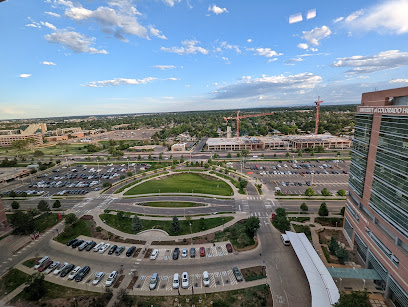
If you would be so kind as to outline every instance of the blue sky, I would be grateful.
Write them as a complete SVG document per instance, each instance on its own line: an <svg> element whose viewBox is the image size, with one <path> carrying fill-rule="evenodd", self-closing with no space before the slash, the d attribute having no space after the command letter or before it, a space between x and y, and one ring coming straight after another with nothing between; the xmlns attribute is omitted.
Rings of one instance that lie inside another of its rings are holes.
<svg viewBox="0 0 408 307"><path fill-rule="evenodd" d="M195 0L71 0L13 1L0 2L0 20L2 43L0 50L0 119L82 115L240 108L274 106L312 105L319 94L327 104L359 103L362 92L408 85L408 0L378 1L341 0L341 5L332 1L219 0L215 1Z"/></svg>

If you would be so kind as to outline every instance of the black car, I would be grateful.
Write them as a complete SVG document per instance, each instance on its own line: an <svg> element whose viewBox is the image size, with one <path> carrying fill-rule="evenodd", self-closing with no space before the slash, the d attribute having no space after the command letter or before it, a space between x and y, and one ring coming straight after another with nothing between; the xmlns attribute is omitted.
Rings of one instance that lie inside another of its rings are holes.
<svg viewBox="0 0 408 307"><path fill-rule="evenodd" d="M90 272L90 268L89 266L85 266L85 267L81 269L75 277L75 280L78 282L82 281L83 278Z"/></svg>
<svg viewBox="0 0 408 307"><path fill-rule="evenodd" d="M77 241L79 240L76 238L74 239L69 240L66 244L67 246L71 246L73 244Z"/></svg>
<svg viewBox="0 0 408 307"><path fill-rule="evenodd" d="M112 255L115 251L117 249L117 245L113 245L110 249L108 253L110 255Z"/></svg>
<svg viewBox="0 0 408 307"><path fill-rule="evenodd" d="M173 255L172 256L173 260L177 260L179 258L180 250L179 248L175 248L173 252Z"/></svg>
<svg viewBox="0 0 408 307"><path fill-rule="evenodd" d="M137 247L133 246L131 247L127 250L126 255L127 257L131 257L134 252L136 249L136 248Z"/></svg>
<svg viewBox="0 0 408 307"><path fill-rule="evenodd" d="M90 251L92 249L96 246L96 242L92 241L90 244L89 243L85 249L86 251Z"/></svg>
<svg viewBox="0 0 408 307"><path fill-rule="evenodd" d="M118 256L125 250L125 246L120 246L122 247L118 247L115 252L116 256Z"/></svg>
<svg viewBox="0 0 408 307"><path fill-rule="evenodd" d="M77 241L72 244L72 248L76 248L77 247L83 243L84 243L84 240L79 240Z"/></svg>
<svg viewBox="0 0 408 307"><path fill-rule="evenodd" d="M75 265L73 264L69 264L68 266L64 268L60 274L61 277L65 277L67 275L74 269Z"/></svg>

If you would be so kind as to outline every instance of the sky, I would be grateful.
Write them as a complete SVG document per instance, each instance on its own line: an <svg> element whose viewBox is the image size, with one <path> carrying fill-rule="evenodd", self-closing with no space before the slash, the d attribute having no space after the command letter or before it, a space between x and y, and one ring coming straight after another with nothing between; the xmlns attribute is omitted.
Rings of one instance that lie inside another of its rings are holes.
<svg viewBox="0 0 408 307"><path fill-rule="evenodd" d="M363 92L408 86L408 0L371 1L349 0L338 1L270 0L78 0L9 0L0 3L0 119L157 112L313 105L318 96L327 104L360 103Z"/></svg>

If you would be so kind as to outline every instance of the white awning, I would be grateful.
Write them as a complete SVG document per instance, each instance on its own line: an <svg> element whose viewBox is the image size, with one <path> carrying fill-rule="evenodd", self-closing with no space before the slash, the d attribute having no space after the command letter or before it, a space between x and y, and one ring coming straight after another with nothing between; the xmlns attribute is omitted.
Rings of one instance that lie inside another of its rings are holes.
<svg viewBox="0 0 408 307"><path fill-rule="evenodd" d="M304 270L309 283L312 301L312 307L328 307L338 302L340 295L337 287L331 275L307 238L304 233L296 233L287 231L286 233L289 237L292 246Z"/></svg>

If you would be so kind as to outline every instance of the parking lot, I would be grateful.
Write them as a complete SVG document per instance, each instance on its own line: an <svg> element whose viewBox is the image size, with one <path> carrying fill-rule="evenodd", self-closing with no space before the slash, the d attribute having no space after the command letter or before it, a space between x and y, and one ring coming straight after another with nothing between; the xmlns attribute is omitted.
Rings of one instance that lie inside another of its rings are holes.
<svg viewBox="0 0 408 307"><path fill-rule="evenodd" d="M42 196L44 197L54 195L60 196L65 195L83 195L93 191L97 191L101 189L104 182L114 183L122 178L127 177L129 172L135 173L140 170L145 170L151 167L149 163L130 163L128 164L109 164L91 165L79 164L68 167L64 166L40 175L32 175L24 180L25 184L14 191L18 195L22 196L25 192L29 196ZM3 196L8 196L11 190L1 192Z"/></svg>
<svg viewBox="0 0 408 307"><path fill-rule="evenodd" d="M340 189L347 189L350 164L350 162L342 160L308 161L301 161L293 160L291 161L259 161L255 162L249 161L245 163L242 171L257 180L267 185L269 189L275 191L280 189L282 193L293 194L304 194L305 190L310 186L319 191L326 187L333 195ZM236 162L232 166L238 170L242 169L240 163Z"/></svg>

